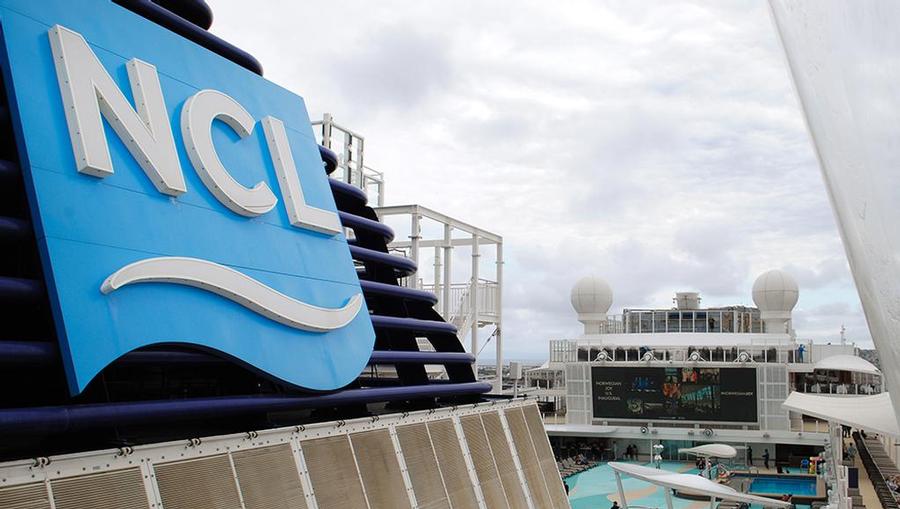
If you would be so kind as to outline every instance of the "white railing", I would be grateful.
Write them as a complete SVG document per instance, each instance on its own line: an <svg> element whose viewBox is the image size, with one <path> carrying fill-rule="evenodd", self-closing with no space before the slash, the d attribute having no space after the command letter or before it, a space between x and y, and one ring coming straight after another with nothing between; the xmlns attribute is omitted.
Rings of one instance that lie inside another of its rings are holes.
<svg viewBox="0 0 900 509"><path fill-rule="evenodd" d="M485 321L491 322L497 318L499 314L500 291L497 282L480 279L477 286L478 296L477 302L479 322ZM453 322L463 315L471 315L472 311L469 296L471 289L471 283L456 283L450 285L450 316L443 319ZM444 306L443 301L443 285L438 285L436 289L435 284L422 284L421 289L435 293L438 299L435 309L443 315Z"/></svg>
<svg viewBox="0 0 900 509"><path fill-rule="evenodd" d="M384 205L384 177L383 173L364 164L364 137L353 131L334 122L330 114L326 113L321 121L311 121L318 142L337 153L338 159L338 168L331 174L331 178L347 183L366 191L369 196L369 202L379 207Z"/></svg>
<svg viewBox="0 0 900 509"><path fill-rule="evenodd" d="M813 384L803 384L797 387L798 392L809 393L831 394L844 395L869 395L881 393L880 385L876 384L858 383L815 383Z"/></svg>

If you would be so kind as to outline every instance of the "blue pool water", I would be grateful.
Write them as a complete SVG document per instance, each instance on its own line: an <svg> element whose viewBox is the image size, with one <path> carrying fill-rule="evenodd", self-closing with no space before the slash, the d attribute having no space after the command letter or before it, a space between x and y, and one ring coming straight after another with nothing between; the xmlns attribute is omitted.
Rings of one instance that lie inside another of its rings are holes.
<svg viewBox="0 0 900 509"><path fill-rule="evenodd" d="M569 494L569 501L573 509L608 509L611 504L610 496L617 499L617 489L613 470L605 463L565 479L570 489ZM629 503L643 506L665 508L665 498L662 489L632 478L624 477L622 483ZM663 462L661 467L672 472L695 474L699 472L692 463L678 462ZM685 500L674 498L674 509L688 509L693 503L696 508L695 501ZM704 507L709 507L707 502Z"/></svg>
<svg viewBox="0 0 900 509"><path fill-rule="evenodd" d="M569 501L573 509L606 509L610 507L613 499L618 499L618 494L613 470L605 463L580 473L566 478L565 482L569 487ZM660 488L645 482L627 477L623 477L622 482L629 504L660 508L666 508L664 492ZM773 493L793 493L794 495L815 494L815 478L782 479L767 477L753 479L753 491ZM698 472L693 463L679 462L662 462L662 468L671 472L696 474ZM674 497L673 502L674 509L705 509L709 507L709 502L688 500ZM787 487L786 482L798 483L796 487ZM766 491L760 488L772 489L774 491ZM761 509L754 505L750 509ZM808 507L797 505L798 509ZM777 484L768 485L769 481Z"/></svg>
<svg viewBox="0 0 900 509"><path fill-rule="evenodd" d="M816 479L811 477L798 477L794 478L778 477L757 477L752 480L749 490L752 493L774 493L791 494L795 496L816 496Z"/></svg>

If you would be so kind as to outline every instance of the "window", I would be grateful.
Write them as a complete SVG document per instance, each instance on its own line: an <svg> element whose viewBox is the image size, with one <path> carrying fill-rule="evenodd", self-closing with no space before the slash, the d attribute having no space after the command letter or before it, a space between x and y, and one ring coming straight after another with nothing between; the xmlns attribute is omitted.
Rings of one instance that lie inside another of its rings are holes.
<svg viewBox="0 0 900 509"><path fill-rule="evenodd" d="M661 333L666 332L666 312L654 312L654 332Z"/></svg>
<svg viewBox="0 0 900 509"><path fill-rule="evenodd" d="M708 332L707 313L703 311L699 311L694 313L695 314L694 327L694 332L703 333Z"/></svg>

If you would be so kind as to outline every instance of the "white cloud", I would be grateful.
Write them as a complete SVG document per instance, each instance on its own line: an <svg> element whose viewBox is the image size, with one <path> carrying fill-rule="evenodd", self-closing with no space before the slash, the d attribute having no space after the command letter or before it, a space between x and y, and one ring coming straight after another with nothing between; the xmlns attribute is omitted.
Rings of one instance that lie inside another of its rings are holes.
<svg viewBox="0 0 900 509"><path fill-rule="evenodd" d="M801 336L833 341L844 322L852 339L870 341L819 173L764 2L706 3L572 2L562 6L545 2L388 2L339 1L309 5L285 1L264 3L250 9L245 1L214 1L214 32L261 59L268 77L304 97L314 118L328 110L341 122L366 136L367 162L386 172L388 203L420 203L504 235L506 257L505 334L507 357L542 357L549 339L578 333L580 327L568 305L568 290L579 276L594 272L610 280L616 295L614 307L668 306L675 290L699 290L709 305L750 304L750 288L757 273L777 266L790 270L802 285L795 326Z"/></svg>

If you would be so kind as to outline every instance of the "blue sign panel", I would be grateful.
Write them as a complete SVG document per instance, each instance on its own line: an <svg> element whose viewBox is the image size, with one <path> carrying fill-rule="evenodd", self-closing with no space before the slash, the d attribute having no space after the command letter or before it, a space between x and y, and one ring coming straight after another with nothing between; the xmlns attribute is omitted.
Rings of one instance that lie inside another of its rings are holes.
<svg viewBox="0 0 900 509"><path fill-rule="evenodd" d="M187 344L222 355L292 385L315 390L332 390L350 383L365 367L374 345L374 333L302 99L227 60L106 0L93 2L0 0L0 21L9 67L4 69L34 223L70 389L76 395L107 365L134 349L153 344Z"/></svg>

